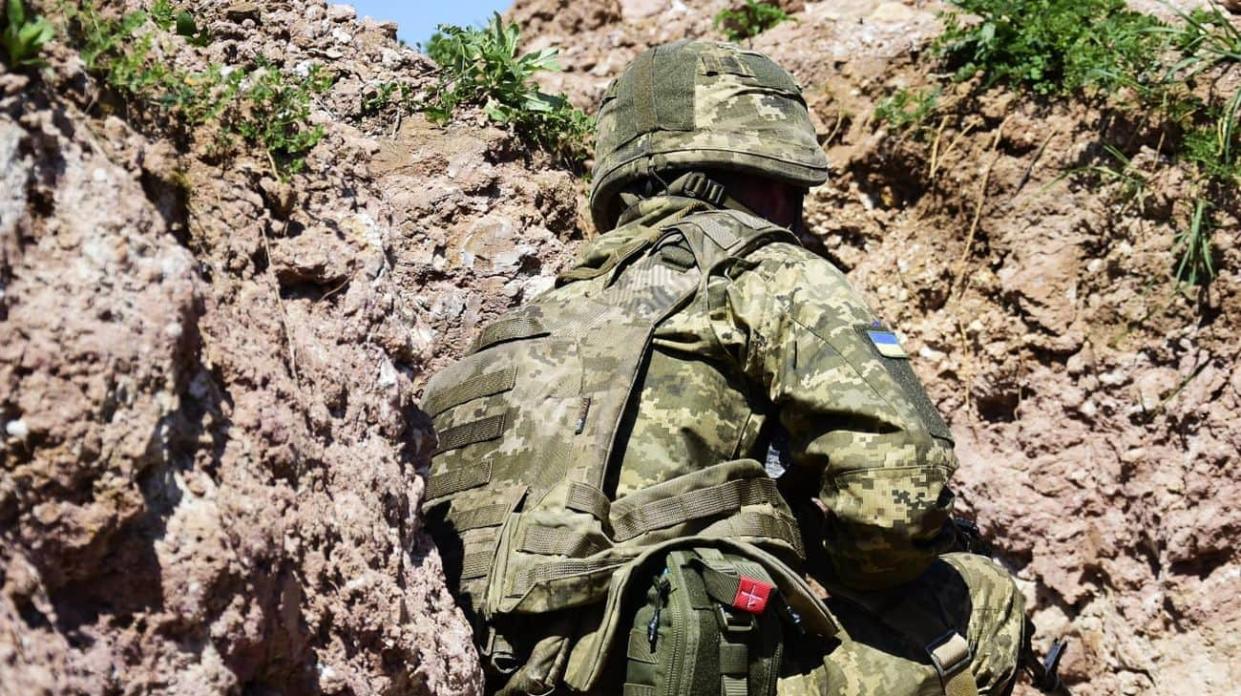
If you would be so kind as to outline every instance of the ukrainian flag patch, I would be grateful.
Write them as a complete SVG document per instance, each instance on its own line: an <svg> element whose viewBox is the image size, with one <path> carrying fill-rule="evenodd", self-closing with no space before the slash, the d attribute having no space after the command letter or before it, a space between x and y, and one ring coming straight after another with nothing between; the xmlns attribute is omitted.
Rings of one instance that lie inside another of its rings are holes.
<svg viewBox="0 0 1241 696"><path fill-rule="evenodd" d="M901 359L908 359L908 356L900 344L899 339L895 333L890 331L875 329L869 329L864 331L880 355L888 358Z"/></svg>

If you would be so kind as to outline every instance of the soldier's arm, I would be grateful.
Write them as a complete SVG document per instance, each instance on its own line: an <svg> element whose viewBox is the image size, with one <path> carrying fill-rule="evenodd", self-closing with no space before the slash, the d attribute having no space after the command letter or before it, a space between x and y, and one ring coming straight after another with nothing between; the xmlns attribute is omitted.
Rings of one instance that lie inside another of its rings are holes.
<svg viewBox="0 0 1241 696"><path fill-rule="evenodd" d="M756 252L749 261L754 267L731 282L717 284L713 302L718 333L753 381L763 385L788 434L795 473L819 480L819 496L827 511L826 552L840 583L861 590L888 588L919 576L951 540L952 495L947 483L956 466L949 432L912 371L908 360L835 266L801 249L778 243Z"/></svg>

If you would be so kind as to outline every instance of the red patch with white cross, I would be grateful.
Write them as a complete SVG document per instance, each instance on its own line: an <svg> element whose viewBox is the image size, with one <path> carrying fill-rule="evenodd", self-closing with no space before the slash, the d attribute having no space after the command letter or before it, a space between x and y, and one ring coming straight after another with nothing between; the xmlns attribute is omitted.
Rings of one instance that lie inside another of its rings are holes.
<svg viewBox="0 0 1241 696"><path fill-rule="evenodd" d="M743 575L738 579L740 580L737 592L731 605L736 609L753 614L761 614L765 609L774 585Z"/></svg>

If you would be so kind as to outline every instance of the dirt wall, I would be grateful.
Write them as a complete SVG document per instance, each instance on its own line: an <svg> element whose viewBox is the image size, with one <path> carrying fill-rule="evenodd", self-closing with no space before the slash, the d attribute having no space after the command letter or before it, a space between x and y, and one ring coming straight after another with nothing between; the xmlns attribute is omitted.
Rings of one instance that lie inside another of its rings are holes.
<svg viewBox="0 0 1241 696"><path fill-rule="evenodd" d="M469 113L443 129L393 108L366 106L386 83L424 91L434 66L394 40L394 26L357 20L351 8L311 2L186 3L216 40L202 48L174 37L161 47L170 63L196 69L266 60L292 71L319 64L336 75L332 89L314 101L310 118L327 132L301 172L281 181L261 152L213 155L207 134L168 135L107 99L74 50L58 40L38 76L0 74L0 693L479 693L478 661L417 516L429 433L416 399L427 374L459 353L487 318L548 286L583 237L581 182L540 160L509 135ZM1111 142L1156 163L1151 135L1084 106L989 95L932 141L886 131L868 117L891 87L925 85L934 66L924 58L940 4L847 0L786 4L796 18L754 40L803 82L835 171L831 183L811 194L807 243L843 267L884 318L898 327L959 442L961 507L977 517L1037 608L1041 642L1061 633L1075 640L1065 668L1078 693L1232 692L1241 632L1241 560L1237 557L1241 382L1236 366L1241 257L1235 201L1220 204L1219 278L1206 293L1172 291L1173 240L1186 219L1186 179L1162 166L1143 210L1123 209L1103 190L1058 179ZM560 43L567 71L547 80L588 108L628 60L649 43L713 34L711 18L725 2L520 0L510 15L527 25L531 47Z"/></svg>
<svg viewBox="0 0 1241 696"><path fill-rule="evenodd" d="M64 40L49 47L49 65L35 76L0 73L0 528L0 694L219 693L473 694L481 688L469 630L444 587L439 557L418 524L428 430L415 398L428 370L455 354L480 321L544 286L575 243L579 190L573 177L532 161L522 144L473 115L443 129L394 108L366 109L363 103L385 83L402 82L416 95L429 81L430 63L394 40L395 26L357 21L351 8L313 2L187 3L214 41L200 49L171 34L160 39L161 59L187 69L252 64L260 58L293 72L318 64L335 76L334 86L312 104L311 120L327 130L302 172L281 181L262 152L213 155L209 133L170 136L108 98ZM104 3L107 16L140 6Z"/></svg>
<svg viewBox="0 0 1241 696"><path fill-rule="evenodd" d="M1236 547L1241 517L1231 501L1240 493L1241 371L1237 370L1241 277L1237 196L1214 201L1220 218L1214 239L1220 275L1207 291L1174 287L1175 239L1192 215L1192 190L1185 174L1156 153L1160 135L1108 112L1079 104L1021 97L999 90L967 100L967 86L947 90L942 101L962 99L970 111L964 118L931 122L931 133L916 137L886 128L872 117L877 102L896 88L937 85L929 41L938 33L941 2L842 1L805 3L792 19L754 38L751 44L793 71L805 90L834 173L808 200L809 243L845 270L881 316L901 331L919 372L957 438L959 509L975 517L1017 576L1037 614L1040 644L1062 634L1073 641L1063 669L1076 694L1234 693L1241 650L1241 560ZM729 2L659 0L574 3L568 13L554 0L519 0L510 14L538 31L530 45L567 45L565 73L547 78L548 87L566 90L583 106L594 105L611 78L646 45L689 37L719 38L710 19ZM1099 161L1104 144L1117 145L1153 175L1141 208L1119 202L1114 187L1065 179L1064 172ZM1135 1L1134 7L1174 19L1170 5ZM1235 75L1223 77L1218 89L1237 88Z"/></svg>

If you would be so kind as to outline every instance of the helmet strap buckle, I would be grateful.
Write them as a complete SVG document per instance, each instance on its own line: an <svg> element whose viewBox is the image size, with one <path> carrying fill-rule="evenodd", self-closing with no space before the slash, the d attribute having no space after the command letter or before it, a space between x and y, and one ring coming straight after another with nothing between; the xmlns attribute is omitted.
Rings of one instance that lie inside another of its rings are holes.
<svg viewBox="0 0 1241 696"><path fill-rule="evenodd" d="M675 195L682 195L704 201L716 207L722 207L727 195L724 187L701 172L689 172L676 180L668 188L668 193Z"/></svg>

